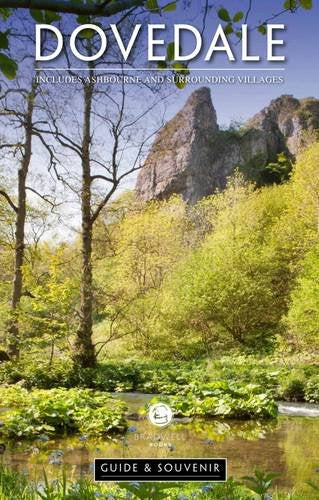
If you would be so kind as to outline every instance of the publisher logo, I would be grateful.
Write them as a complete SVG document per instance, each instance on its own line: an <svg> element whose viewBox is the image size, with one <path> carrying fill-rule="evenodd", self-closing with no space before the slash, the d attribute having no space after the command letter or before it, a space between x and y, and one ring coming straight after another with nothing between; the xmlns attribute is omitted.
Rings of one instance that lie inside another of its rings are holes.
<svg viewBox="0 0 319 500"><path fill-rule="evenodd" d="M169 425L171 422L173 418L173 414L172 410L167 404L161 403L157 403L155 404L150 406L148 413L148 417L151 423L156 426L160 427L164 427Z"/></svg>
<svg viewBox="0 0 319 500"><path fill-rule="evenodd" d="M135 459L96 459L94 464L95 480L103 482L112 481L118 482L123 481L137 481L141 482L156 481L194 481L225 482L227 479L227 460L224 458L190 459L186 458L168 459Z"/></svg>

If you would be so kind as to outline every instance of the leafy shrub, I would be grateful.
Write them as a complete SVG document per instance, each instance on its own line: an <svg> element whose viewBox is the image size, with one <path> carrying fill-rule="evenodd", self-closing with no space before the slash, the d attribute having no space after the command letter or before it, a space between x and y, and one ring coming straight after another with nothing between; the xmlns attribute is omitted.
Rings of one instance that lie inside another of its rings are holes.
<svg viewBox="0 0 319 500"><path fill-rule="evenodd" d="M28 389L34 388L45 389L63 387L67 388L78 387L88 388L110 392L127 392L136 391L152 393L162 393L173 394L177 392L181 386L187 385L195 378L201 380L205 379L205 363L199 363L181 362L177 363L171 362L110 362L99 365L95 368L86 368L72 367L71 362L60 361L49 367L41 363L23 364L6 363L0 367L0 382L12 384L22 381L24 386Z"/></svg>
<svg viewBox="0 0 319 500"><path fill-rule="evenodd" d="M317 364L311 364L303 366L303 370L304 372L306 377L309 378L319 374L319 365Z"/></svg>
<svg viewBox="0 0 319 500"><path fill-rule="evenodd" d="M58 387L69 387L70 374L72 371L72 366L70 362L66 361L60 361L51 366L42 363L38 360L31 360L31 362L19 362L21 363L10 362L0 365L0 383L14 384L23 380L24 387L31 389L32 387L36 387L40 389L48 389Z"/></svg>
<svg viewBox="0 0 319 500"><path fill-rule="evenodd" d="M43 433L51 435L67 432L77 432L95 434L106 434L112 432L122 432L126 430L127 424L124 417L127 408L123 402L115 400L107 394L86 389L68 389L34 390L29 392L25 389L18 387L0 388L0 398L2 406L11 408L2 414L2 425L0 429L0 435L23 438L33 438Z"/></svg>
<svg viewBox="0 0 319 500"><path fill-rule="evenodd" d="M260 386L256 385L242 385L223 381L205 384L195 383L181 391L177 395L168 397L167 400L173 409L176 416L181 417L197 416L208 417L218 417L246 419L255 418L273 418L277 416L277 406L270 392L264 392ZM158 400L158 398L154 398L151 403Z"/></svg>
<svg viewBox="0 0 319 500"><path fill-rule="evenodd" d="M140 392L156 394L174 395L191 392L197 393L203 385L207 388L210 383L226 382L230 388L233 382L244 387L252 383L258 386L259 393L266 393L275 399L291 401L304 401L307 381L319 375L319 366L315 364L303 364L293 363L293 368L288 365L283 365L281 360L272 357L260 359L254 356L242 355L234 355L206 362L202 361L192 362L127 361L123 362L111 361L98 365L95 369L73 367L70 362L61 360L51 367L37 362L27 362L16 364L8 362L0 366L0 382L12 384L20 381L25 388L30 389L34 388L45 389L62 387L69 388L77 387L109 392Z"/></svg>
<svg viewBox="0 0 319 500"><path fill-rule="evenodd" d="M294 378L292 379L287 381L282 389L282 398L284 401L297 402L301 402L305 400L305 382L300 379Z"/></svg>
<svg viewBox="0 0 319 500"><path fill-rule="evenodd" d="M309 380L306 385L305 392L305 400L310 403L319 403L319 375L318 375L309 379Z"/></svg>
<svg viewBox="0 0 319 500"><path fill-rule="evenodd" d="M223 357L218 360L211 362L208 368L209 380L219 380L236 381L248 384L252 382L257 384L265 390L270 391L276 394L278 390L279 383L279 379L283 370L278 364L271 361L259 360L254 357L241 355L243 356L239 356Z"/></svg>

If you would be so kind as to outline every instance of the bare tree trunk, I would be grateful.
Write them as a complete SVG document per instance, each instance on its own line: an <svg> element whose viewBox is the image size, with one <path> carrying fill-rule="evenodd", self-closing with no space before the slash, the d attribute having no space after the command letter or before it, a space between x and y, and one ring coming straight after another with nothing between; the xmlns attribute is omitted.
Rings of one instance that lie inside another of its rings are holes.
<svg viewBox="0 0 319 500"><path fill-rule="evenodd" d="M31 90L28 95L27 110L25 117L24 127L25 131L25 139L23 147L22 158L18 174L18 198L15 228L15 260L13 286L12 290L11 309L12 317L10 321L8 329L9 339L9 354L11 358L19 358L19 345L20 341L19 334L19 315L18 311L22 295L23 287L23 268L25 252L25 233L26 211L26 182L32 155L33 115L35 94L36 90L36 83L34 82Z"/></svg>
<svg viewBox="0 0 319 500"><path fill-rule="evenodd" d="M82 191L81 202L82 224L82 256L81 301L80 324L76 336L75 346L73 359L83 367L94 367L96 363L95 349L92 340L92 306L93 302L92 283L92 240L93 224L91 212L91 175L90 154L91 132L91 119L92 103L94 84L88 82L84 89L84 114L83 129L82 152Z"/></svg>

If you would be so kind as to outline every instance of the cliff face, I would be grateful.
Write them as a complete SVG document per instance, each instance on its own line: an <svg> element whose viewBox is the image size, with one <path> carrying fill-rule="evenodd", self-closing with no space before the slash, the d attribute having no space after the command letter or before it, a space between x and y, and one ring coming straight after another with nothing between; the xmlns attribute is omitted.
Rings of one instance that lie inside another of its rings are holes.
<svg viewBox="0 0 319 500"><path fill-rule="evenodd" d="M269 144L270 149L277 153L285 150L294 156L298 154L302 148L314 139L314 132L319 130L319 100L312 98L308 98L299 100L289 95L284 95L272 101L269 106L264 109L247 122L246 127L261 130L266 134Z"/></svg>
<svg viewBox="0 0 319 500"><path fill-rule="evenodd" d="M207 178L211 173L211 140L218 131L217 119L215 110L212 103L210 92L206 87L193 93L182 110L159 132L144 166L139 174L136 188L139 197L146 200L167 198L174 193L182 194L185 200L192 202L210 193L210 188L207 184Z"/></svg>
<svg viewBox="0 0 319 500"><path fill-rule="evenodd" d="M158 134L145 163L139 174L136 187L138 197L145 200L164 199L174 194L180 194L186 202L193 203L219 189L224 189L227 178L237 167L254 163L261 167L276 159L276 155L282 152L295 156L300 149L313 139L313 133L319 129L319 101L313 98L298 100L290 96L281 96L247 122L239 132L219 131L216 114L208 88L201 88L192 94L184 107Z"/></svg>

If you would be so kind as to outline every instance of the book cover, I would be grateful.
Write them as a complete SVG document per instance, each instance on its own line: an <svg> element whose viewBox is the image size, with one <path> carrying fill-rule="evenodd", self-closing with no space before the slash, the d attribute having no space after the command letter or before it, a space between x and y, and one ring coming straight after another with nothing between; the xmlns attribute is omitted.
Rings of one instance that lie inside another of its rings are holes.
<svg viewBox="0 0 319 500"><path fill-rule="evenodd" d="M318 32L319 6L315 0L95 0L0 0L0 500L165 499L294 500L319 498L319 159Z"/></svg>

